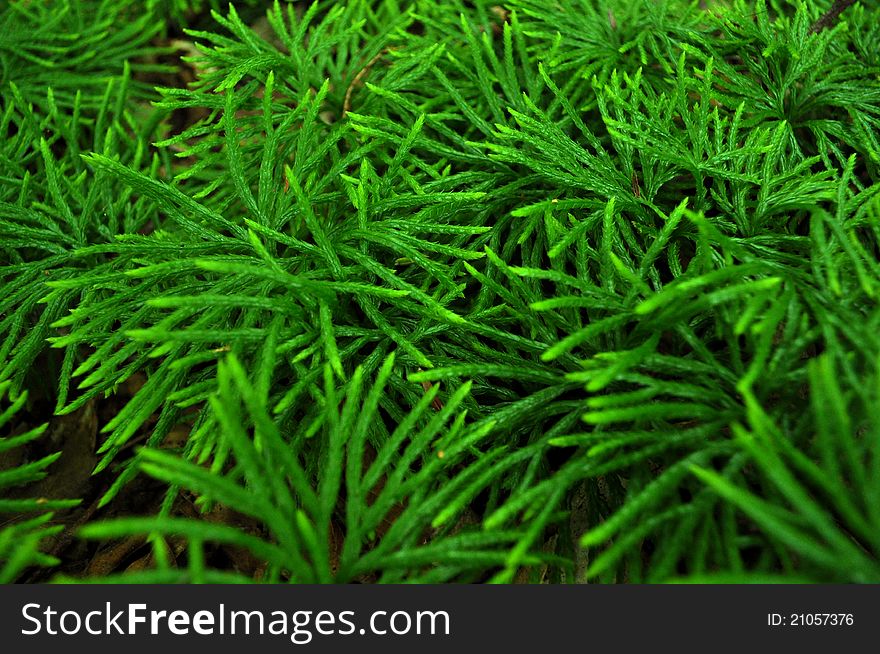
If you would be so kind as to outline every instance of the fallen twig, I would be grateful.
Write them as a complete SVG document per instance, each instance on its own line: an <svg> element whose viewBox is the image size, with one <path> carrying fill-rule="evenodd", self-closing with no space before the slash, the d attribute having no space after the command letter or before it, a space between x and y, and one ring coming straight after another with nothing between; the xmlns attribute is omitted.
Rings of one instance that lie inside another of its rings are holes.
<svg viewBox="0 0 880 654"><path fill-rule="evenodd" d="M832 26L837 20L842 12L850 6L854 4L856 0L836 0L829 10L811 27L810 33L818 33L827 28Z"/></svg>
<svg viewBox="0 0 880 654"><path fill-rule="evenodd" d="M342 117L344 118L351 108L351 97L356 86L360 85L365 77L367 76L377 61L384 55L389 52L391 48L385 48L369 60L367 64L358 72L348 87L345 94L343 106Z"/></svg>

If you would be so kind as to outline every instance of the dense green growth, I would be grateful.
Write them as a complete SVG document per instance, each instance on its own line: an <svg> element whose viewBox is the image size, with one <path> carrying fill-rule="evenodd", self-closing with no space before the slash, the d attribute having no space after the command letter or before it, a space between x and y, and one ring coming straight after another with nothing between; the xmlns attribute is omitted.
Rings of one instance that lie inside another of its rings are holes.
<svg viewBox="0 0 880 654"><path fill-rule="evenodd" d="M30 566L58 563L45 549L78 498L30 497L28 484L54 468L38 425L92 406L104 407L95 473L110 476L76 537L103 541L144 534L152 545L149 569L100 579L138 581L405 581L656 582L676 579L880 582L880 6L864 1L847 9L829 29L811 29L832 2L687 2L672 0L390 0L236 5L176 0L11 1L0 4L0 397L0 489L17 486L15 499L0 500L0 581L15 580ZM113 509L122 492L148 478L164 497L155 511ZM221 553L247 550L260 564L256 575L235 568ZM180 506L206 512L220 506L242 519L200 519Z"/></svg>

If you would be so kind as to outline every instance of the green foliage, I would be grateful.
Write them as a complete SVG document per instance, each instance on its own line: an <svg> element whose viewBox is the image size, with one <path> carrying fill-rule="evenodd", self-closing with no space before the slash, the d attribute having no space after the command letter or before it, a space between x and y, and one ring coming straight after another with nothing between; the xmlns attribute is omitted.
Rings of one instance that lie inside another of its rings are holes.
<svg viewBox="0 0 880 654"><path fill-rule="evenodd" d="M125 62L130 60L137 77L174 70L156 62L156 56L168 50L151 46L151 40L163 26L156 16L141 10L142 3L126 0L34 2L13 0L5 3L0 16L0 84L6 109L15 103L18 112L29 113L31 104L42 114L57 114L59 108L72 112L64 118L77 124L93 122L100 109L108 80L118 77ZM131 84L143 97L150 94L151 86L138 78ZM47 98L47 89L53 94Z"/></svg>
<svg viewBox="0 0 880 654"><path fill-rule="evenodd" d="M72 507L78 504L78 500L60 500L22 496L15 493L16 489L43 478L48 474L47 469L60 457L60 451L29 462L16 455L42 436L46 428L46 424L25 431L13 430L15 426L13 420L26 403L27 395L23 393L10 403L6 401L10 385L9 381L0 383L0 400L4 400L3 410L0 414L0 488L4 495L0 500L0 516L5 517L0 529L0 583L10 583L26 568L33 565L52 566L58 563L58 559L40 552L40 541L63 530L63 525L51 525L53 511Z"/></svg>
<svg viewBox="0 0 880 654"><path fill-rule="evenodd" d="M465 414L456 412L469 391L469 383L453 392L441 411L424 421L437 391L426 394L392 430L383 426L381 406L386 384L391 384L395 359L392 354L383 361L374 386L364 389L362 368L357 368L343 390L338 388L329 364L323 369L323 392L317 399L324 409L314 423L303 422L284 440L269 411L265 396L247 378L247 374L233 355L218 368L218 394L210 400L225 437L219 447L233 456L237 463L223 475L157 450L143 450L138 465L149 474L263 522L271 539L254 538L227 526L176 519L161 515L154 518L126 518L87 527L82 534L97 539L148 532L168 536L185 536L189 542L188 569L178 572L160 564L156 572L143 575L142 580L167 581L240 581L204 568L204 541L242 546L267 563L266 581L343 582L376 575L380 581L444 581L453 576L473 577L489 566L505 563L510 545L524 536L519 530L501 530L485 533L456 533L454 518L482 486L489 483L513 463L502 447L490 449L476 463L460 468L470 448L484 440L490 428L465 424ZM316 463L303 460L290 443L302 443L318 437L324 445L317 464L324 472L313 487L308 469ZM341 513L342 543L331 540L336 512ZM554 557L529 555L521 563L536 564ZM424 543L425 529L431 533L430 542ZM364 455L376 448L371 462ZM162 548L165 542L156 539L155 548Z"/></svg>
<svg viewBox="0 0 880 654"><path fill-rule="evenodd" d="M0 51L22 74L3 82L5 142L0 148L0 378L17 391L52 379L47 393L62 416L97 400L117 407L102 429L98 468L115 479L99 503L108 507L142 472L170 488L158 514L89 524L82 535L98 539L149 534L156 569L124 580L243 581L242 575L212 566L213 545L243 548L265 563L264 581L662 581L680 579L878 581L878 424L880 153L880 9L857 5L829 30L810 30L828 3L716 3L592 1L352 2L274 3L264 18L199 2L154 2L136 16L126 2L11 4L4 19L57 24L29 50L10 37ZM178 500L185 494L203 511L221 505L261 523L261 532L179 517ZM162 16L172 16L193 43L172 74L165 65ZM113 398L121 384L145 379L130 400ZM184 560L168 555L180 538L189 545ZM182 447L169 446L169 433L188 433ZM65 66L90 79L72 84Z"/></svg>
<svg viewBox="0 0 880 654"><path fill-rule="evenodd" d="M128 63L128 57L151 57L156 49L145 46L156 29L147 29L148 15L132 22L131 6L124 3L49 3L10 3L2 15L4 44L0 51L4 71L2 86L4 103L0 129L7 137L0 146L3 173L0 179L0 279L4 293L0 305L0 380L11 379L16 392L22 389L49 337L58 333L50 326L80 300L72 290L49 292L45 282L96 272L108 258L101 248L120 233L136 233L155 220L152 208L108 178L91 175L81 153L100 152L155 175L168 155L150 154L146 148L161 116L131 101L141 96L148 85L131 80L132 76L149 72L155 67ZM69 348L59 371L53 370L50 377L58 377L58 407L65 403L75 351ZM42 56L31 55L29 48L38 48ZM62 45L41 41L42 35Z"/></svg>
<svg viewBox="0 0 880 654"><path fill-rule="evenodd" d="M820 581L844 583L876 583L880 576L878 557L877 465L880 448L878 433L878 385L845 394L835 376L839 372L830 353L810 362L809 371L813 410L812 425L817 435L801 449L790 441L752 398L747 396L748 414L751 431L737 424L732 427L737 440L759 467L763 478L758 484L760 495L703 468L693 468L693 472L722 497L746 514L765 532L774 550L789 550L803 560L802 565ZM792 562L783 558L779 565L791 572Z"/></svg>

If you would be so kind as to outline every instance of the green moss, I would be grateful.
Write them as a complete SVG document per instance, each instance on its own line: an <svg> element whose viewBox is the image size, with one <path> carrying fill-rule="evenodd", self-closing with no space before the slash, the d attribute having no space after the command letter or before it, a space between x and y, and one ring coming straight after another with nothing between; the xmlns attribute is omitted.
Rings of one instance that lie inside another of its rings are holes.
<svg viewBox="0 0 880 654"><path fill-rule="evenodd" d="M0 184L0 375L16 393L50 378L52 400L61 415L108 396L135 375L147 381L103 423L98 467L116 480L100 501L107 506L141 473L169 484L157 515L88 524L85 538L153 533L155 570L129 580L228 581L235 574L205 555L205 545L249 548L271 581L551 581L658 582L679 578L764 579L782 575L828 582L880 582L880 309L880 27L880 9L855 4L826 29L812 29L831 4L588 1L276 3L264 20L251 12L206 13L210 3L154 2L146 13L119 2L11 3L0 18L3 107ZM185 489L205 511L218 502L262 524L261 534L176 516L174 499ZM173 567L166 550L169 537L185 537L190 549L182 568ZM162 444L175 429L190 434L177 452ZM133 459L121 454L138 437L147 445ZM44 38L23 39L33 25L46 25Z"/></svg>

